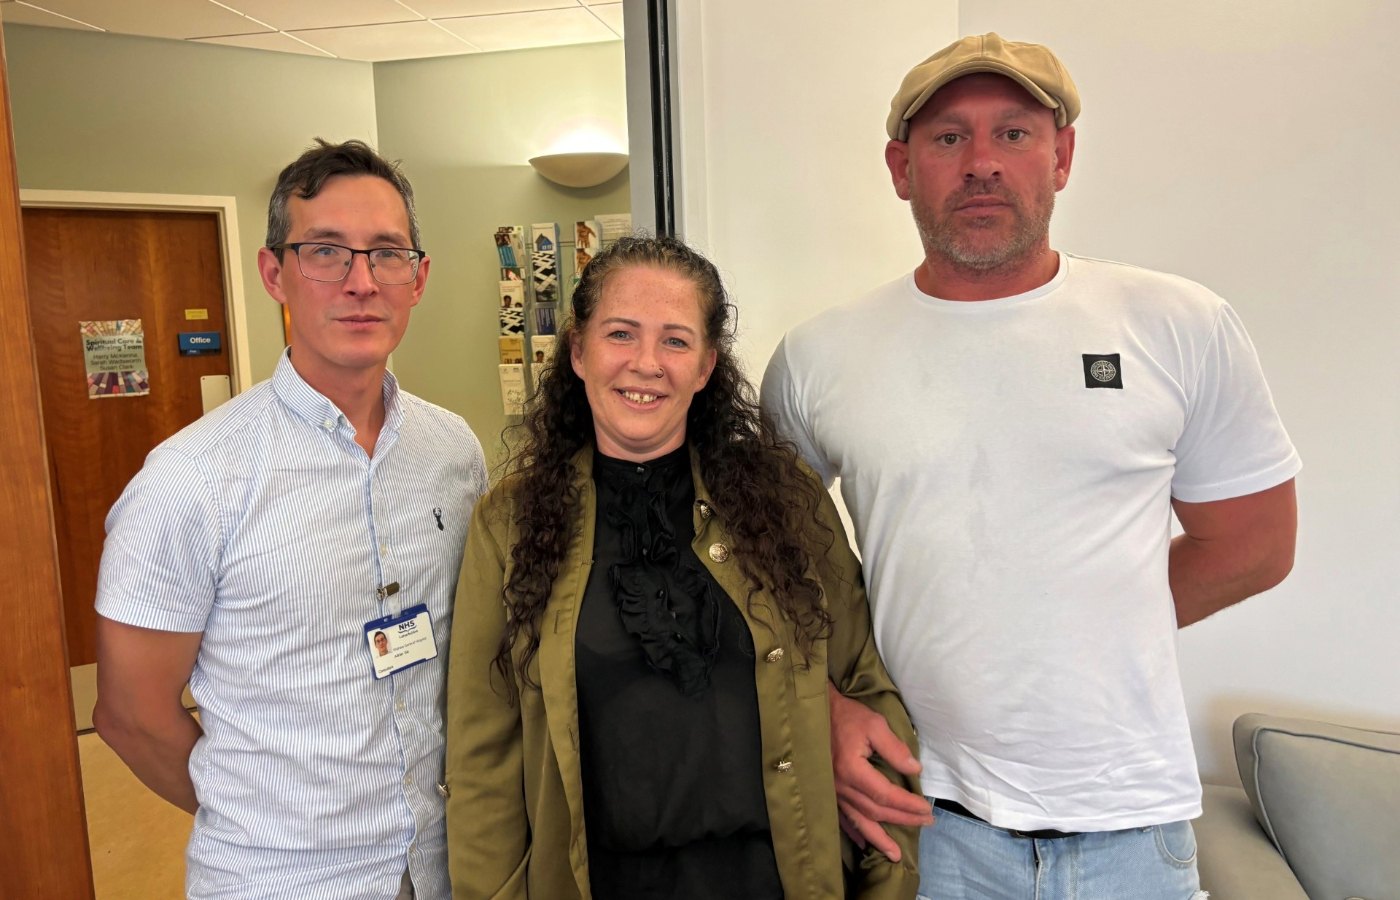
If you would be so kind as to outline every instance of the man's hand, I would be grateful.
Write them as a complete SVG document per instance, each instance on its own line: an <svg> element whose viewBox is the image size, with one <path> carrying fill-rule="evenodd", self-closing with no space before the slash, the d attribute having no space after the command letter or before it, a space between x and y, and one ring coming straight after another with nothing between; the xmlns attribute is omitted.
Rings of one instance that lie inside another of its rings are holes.
<svg viewBox="0 0 1400 900"><path fill-rule="evenodd" d="M856 700L847 698L829 683L828 688L831 717L832 757L841 827L850 838L863 848L870 844L897 863L902 857L898 846L879 824L883 822L900 825L921 826L932 824L933 818L927 798L898 787L870 763L875 755L898 772L912 776L920 771L921 765L908 748L890 729L884 717Z"/></svg>

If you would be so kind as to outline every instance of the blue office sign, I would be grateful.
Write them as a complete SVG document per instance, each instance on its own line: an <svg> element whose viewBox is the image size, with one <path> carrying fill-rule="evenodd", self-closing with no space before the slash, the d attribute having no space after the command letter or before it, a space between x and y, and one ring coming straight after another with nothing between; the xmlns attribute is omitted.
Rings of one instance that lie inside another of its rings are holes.
<svg viewBox="0 0 1400 900"><path fill-rule="evenodd" d="M193 356L215 354L221 352L221 332L214 331L212 332L185 332L179 333L179 353L183 356Z"/></svg>

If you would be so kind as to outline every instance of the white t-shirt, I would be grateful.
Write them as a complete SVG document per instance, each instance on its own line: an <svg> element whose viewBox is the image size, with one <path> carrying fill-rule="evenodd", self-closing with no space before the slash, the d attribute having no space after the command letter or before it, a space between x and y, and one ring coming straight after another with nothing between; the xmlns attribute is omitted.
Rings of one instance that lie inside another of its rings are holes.
<svg viewBox="0 0 1400 900"><path fill-rule="evenodd" d="M978 302L944 301L921 293L910 275L798 326L780 344L764 377L762 404L828 484L837 476L863 552L878 645L919 731L925 793L958 802L998 826L1017 829L1110 830L1192 818L1200 813L1200 789L1177 668L1175 615L1167 575L1172 496L1191 503L1252 494L1293 478L1301 465L1276 413L1253 348L1235 313L1218 296L1184 278L1063 254L1054 280L1021 296Z"/></svg>

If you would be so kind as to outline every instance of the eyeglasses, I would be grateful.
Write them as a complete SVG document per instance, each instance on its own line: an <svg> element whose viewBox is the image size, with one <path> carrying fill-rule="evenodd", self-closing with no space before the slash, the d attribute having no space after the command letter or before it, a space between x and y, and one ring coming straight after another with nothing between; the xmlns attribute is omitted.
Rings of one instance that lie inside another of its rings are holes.
<svg viewBox="0 0 1400 900"><path fill-rule="evenodd" d="M410 248L382 247L366 249L356 249L336 244L317 242L299 242L269 246L273 250L292 250L296 255L301 274L308 279L323 282L342 282L352 267L355 255L362 254L366 256L371 273L377 282L384 285L401 285L414 281L425 250Z"/></svg>

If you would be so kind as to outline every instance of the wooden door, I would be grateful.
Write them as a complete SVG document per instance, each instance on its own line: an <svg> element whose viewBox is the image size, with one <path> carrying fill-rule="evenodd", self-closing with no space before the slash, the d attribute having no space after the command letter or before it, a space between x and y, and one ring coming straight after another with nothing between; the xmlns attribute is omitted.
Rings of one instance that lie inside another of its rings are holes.
<svg viewBox="0 0 1400 900"><path fill-rule="evenodd" d="M0 620L5 623L4 652L0 653L0 836L0 897L91 900L93 892L76 745L73 732L53 522L35 364L27 305L18 190L3 51L0 41L0 372L4 372L4 389L0 391L0 555L0 570L5 573L5 589L0 591Z"/></svg>
<svg viewBox="0 0 1400 900"><path fill-rule="evenodd" d="M217 216L212 213L25 208L23 215L28 292L49 460L70 666L95 662L95 596L106 514L155 445L202 415L201 376L230 375L221 244ZM119 386L113 377L90 389L81 323L139 320L144 334L145 386L132 377ZM179 335L183 332L218 332L221 342L220 352L195 356L179 355ZM150 393L109 393L118 389L143 390Z"/></svg>

